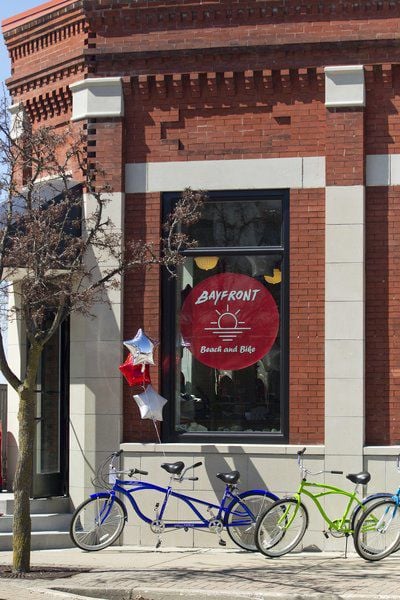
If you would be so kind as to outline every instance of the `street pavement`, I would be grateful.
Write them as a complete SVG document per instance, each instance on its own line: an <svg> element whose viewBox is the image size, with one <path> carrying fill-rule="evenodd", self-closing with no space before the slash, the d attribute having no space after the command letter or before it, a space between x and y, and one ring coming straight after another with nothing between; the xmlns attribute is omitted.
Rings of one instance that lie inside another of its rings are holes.
<svg viewBox="0 0 400 600"><path fill-rule="evenodd" d="M24 580L0 579L0 600L81 600L88 597L106 600L269 600L370 600L374 599L400 600L400 553L376 563L368 563L352 553L345 559L343 553L329 553L313 552L293 553L277 559L268 559L257 553L249 553L241 550L161 548L157 550L145 548L115 546L99 552L85 553L78 549L32 551L32 565L89 568L89 572L77 574L69 578ZM0 552L0 564L11 564L11 552Z"/></svg>

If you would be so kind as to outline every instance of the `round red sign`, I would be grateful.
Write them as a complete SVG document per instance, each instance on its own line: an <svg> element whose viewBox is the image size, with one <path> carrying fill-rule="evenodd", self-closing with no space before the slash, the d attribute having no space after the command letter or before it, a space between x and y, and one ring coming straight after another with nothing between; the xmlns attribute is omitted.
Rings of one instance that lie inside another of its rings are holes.
<svg viewBox="0 0 400 600"><path fill-rule="evenodd" d="M277 336L279 325L279 313L274 299L264 285L253 278L246 275L230 273L224 273L209 277L194 287L184 301L181 313L181 331L184 344L200 362L214 368L225 370L237 370L250 366L265 356L271 348Z"/></svg>

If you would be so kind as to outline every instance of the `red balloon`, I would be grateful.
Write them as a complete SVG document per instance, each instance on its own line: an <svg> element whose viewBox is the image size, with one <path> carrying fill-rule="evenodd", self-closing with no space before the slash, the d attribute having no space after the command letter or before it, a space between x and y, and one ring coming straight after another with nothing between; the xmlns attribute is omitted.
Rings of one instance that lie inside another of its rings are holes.
<svg viewBox="0 0 400 600"><path fill-rule="evenodd" d="M129 386L141 386L146 387L146 385L151 383L150 372L148 364L144 365L144 370L142 369L143 365L133 365L133 358L132 354L129 354L124 363L118 367L120 371L121 371L125 378Z"/></svg>

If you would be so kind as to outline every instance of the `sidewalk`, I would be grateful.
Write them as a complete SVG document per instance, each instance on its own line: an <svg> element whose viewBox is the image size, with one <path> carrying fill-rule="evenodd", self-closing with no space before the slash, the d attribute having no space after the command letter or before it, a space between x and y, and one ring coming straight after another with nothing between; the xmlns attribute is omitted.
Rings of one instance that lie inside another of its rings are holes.
<svg viewBox="0 0 400 600"><path fill-rule="evenodd" d="M240 600L244 599L261 600L332 600L337 599L356 600L370 600L378 598L389 600L400 600L399 574L400 570L400 553L377 563L369 563L352 554L346 559L339 553L293 553L278 559L268 559L259 554L236 550L210 549L187 549L165 548L157 550L128 547L113 547L99 552L85 553L77 549L32 552L32 565L72 567L89 567L92 571L75 575L66 579L42 580L14 580L0 579L0 600L80 600L85 597L119 600L176 600L180 598L184 600ZM11 564L11 552L0 552L0 564Z"/></svg>

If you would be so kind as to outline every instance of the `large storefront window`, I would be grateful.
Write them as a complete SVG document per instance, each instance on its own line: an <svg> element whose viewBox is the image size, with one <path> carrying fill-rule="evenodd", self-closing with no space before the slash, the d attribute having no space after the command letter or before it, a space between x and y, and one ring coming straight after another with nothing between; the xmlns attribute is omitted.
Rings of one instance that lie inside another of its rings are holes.
<svg viewBox="0 0 400 600"><path fill-rule="evenodd" d="M188 251L186 261L175 280L166 279L164 292L164 335L163 380L164 394L171 399L164 435L169 439L193 439L237 441L243 437L253 441L281 441L286 438L287 370L287 349L285 321L287 317L286 281L287 277L287 194L280 192L241 192L237 193L212 193L204 206L202 219L191 227L190 234L199 242L196 249ZM171 205L179 195L168 194L164 200Z"/></svg>

